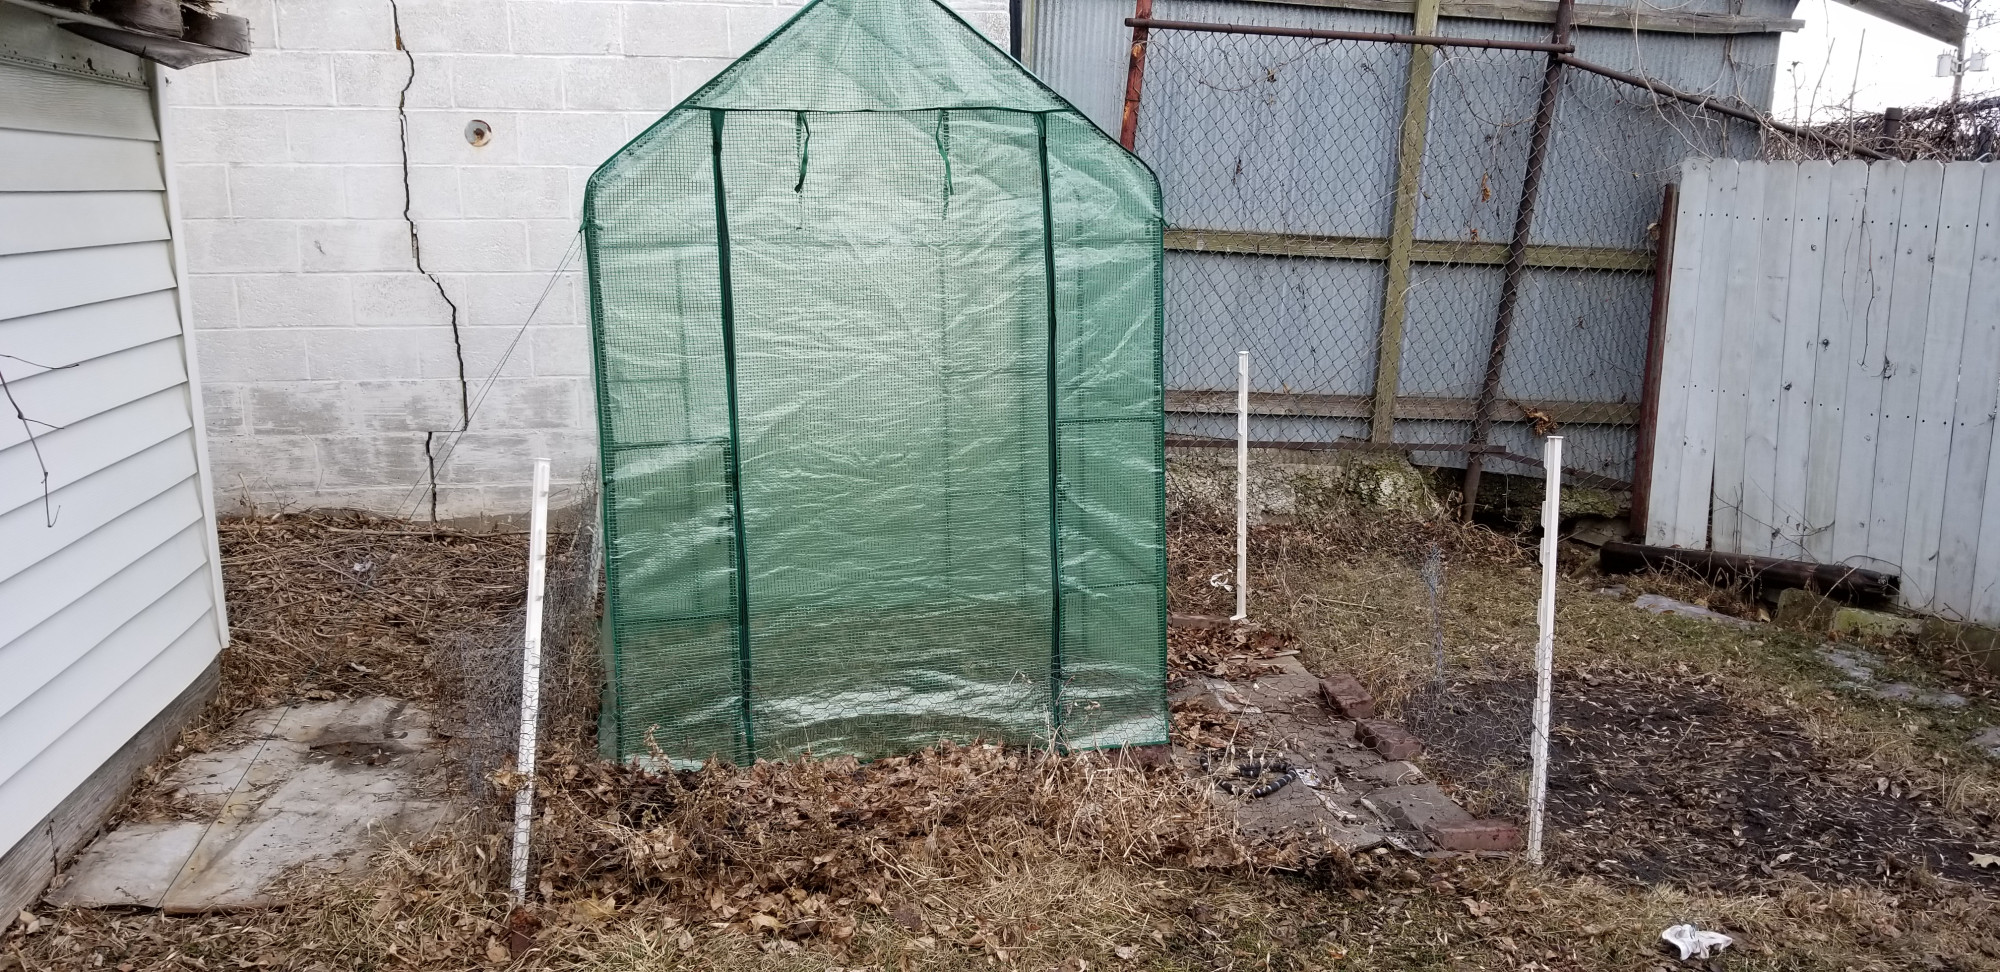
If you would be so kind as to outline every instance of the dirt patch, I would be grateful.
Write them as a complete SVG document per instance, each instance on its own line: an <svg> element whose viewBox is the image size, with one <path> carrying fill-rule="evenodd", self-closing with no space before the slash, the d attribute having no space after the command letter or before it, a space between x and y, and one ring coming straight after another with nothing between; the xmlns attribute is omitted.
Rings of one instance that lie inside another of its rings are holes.
<svg viewBox="0 0 2000 972"><path fill-rule="evenodd" d="M1994 889L2000 887L2000 872L1974 868L1971 854L2000 851L2000 829L1989 816L1958 820L1942 812L1938 782L1881 775L1822 753L1802 726L1785 711L1731 696L1715 678L1602 669L1557 676L1549 790L1549 821L1564 867L1642 883L1670 882L1689 887L1736 888L1790 875L1847 884L1903 880L1917 869ZM1532 682L1517 679L1451 685L1461 731L1454 746L1432 752L1425 761L1438 776L1490 790L1510 786L1521 757L1513 746L1482 746L1479 739L1518 739L1515 719L1528 708Z"/></svg>

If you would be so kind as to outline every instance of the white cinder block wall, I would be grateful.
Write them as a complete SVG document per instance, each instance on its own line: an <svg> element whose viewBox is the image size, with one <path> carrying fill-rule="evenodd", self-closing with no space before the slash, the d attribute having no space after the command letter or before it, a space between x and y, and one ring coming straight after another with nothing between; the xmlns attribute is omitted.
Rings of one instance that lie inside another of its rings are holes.
<svg viewBox="0 0 2000 972"><path fill-rule="evenodd" d="M575 481L595 463L595 436L581 252L556 276L576 237L584 181L596 165L788 17L798 4L631 0L228 0L227 9L253 21L255 56L166 74L215 482L224 509L342 507L444 519L522 512L531 455L553 456L559 481ZM1006 0L952 0L955 7L1005 47ZM488 144L474 147L464 133L474 119L492 126ZM412 248L412 221L429 277L418 271ZM458 435L467 401L474 406L469 430Z"/></svg>

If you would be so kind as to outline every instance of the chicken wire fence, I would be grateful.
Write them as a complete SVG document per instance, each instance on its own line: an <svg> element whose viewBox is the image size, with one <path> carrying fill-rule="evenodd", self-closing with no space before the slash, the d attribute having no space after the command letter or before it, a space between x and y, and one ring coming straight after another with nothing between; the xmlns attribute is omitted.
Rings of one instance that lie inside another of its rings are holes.
<svg viewBox="0 0 2000 972"><path fill-rule="evenodd" d="M595 474L587 474L575 485L559 488L550 495L552 528L548 540L543 611L537 750L545 754L592 751L603 680L598 644L603 554ZM528 563L522 559L517 606L486 624L467 627L434 648L430 661L443 687L438 724L451 743L464 791L492 801L491 807L510 806L520 729Z"/></svg>
<svg viewBox="0 0 2000 972"><path fill-rule="evenodd" d="M1538 437L1561 428L1572 482L1617 490L1632 482L1644 384L1661 191L1688 156L1745 158L1827 149L1823 142L1786 137L1763 125L1572 67L1562 73L1528 237L1511 282L1508 264L1550 55L1538 51L1158 29L1145 42L1134 146L1161 177L1166 217L1166 366L1171 432L1189 443L1233 437L1237 349L1250 350L1254 439L1327 445L1371 439L1412 445L1420 463L1461 467L1475 453L1489 472L1539 476ZM1510 288L1514 307L1508 326L1497 326ZM1412 58L1429 57L1428 78L1412 73Z"/></svg>

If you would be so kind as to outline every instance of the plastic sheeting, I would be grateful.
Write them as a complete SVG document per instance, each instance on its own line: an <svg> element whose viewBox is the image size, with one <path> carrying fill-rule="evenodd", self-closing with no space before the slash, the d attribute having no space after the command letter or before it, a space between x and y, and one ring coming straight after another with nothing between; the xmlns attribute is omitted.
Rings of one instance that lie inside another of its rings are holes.
<svg viewBox="0 0 2000 972"><path fill-rule="evenodd" d="M958 17L934 0L817 0L607 162L590 180L585 201L608 558L607 691L600 742L609 757L747 761L806 753L881 756L948 739L1049 742L1081 749L1166 741L1163 399L1161 361L1162 206L1152 173Z"/></svg>

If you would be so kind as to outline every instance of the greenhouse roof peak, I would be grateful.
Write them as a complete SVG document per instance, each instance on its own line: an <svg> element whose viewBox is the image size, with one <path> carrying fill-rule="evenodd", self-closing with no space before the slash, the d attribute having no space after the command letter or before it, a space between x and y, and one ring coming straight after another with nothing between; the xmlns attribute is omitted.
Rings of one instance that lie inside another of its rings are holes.
<svg viewBox="0 0 2000 972"><path fill-rule="evenodd" d="M960 16L937 0L815 0L683 103L680 107L756 111L901 111L986 108L1041 112L1067 110L1071 107Z"/></svg>

